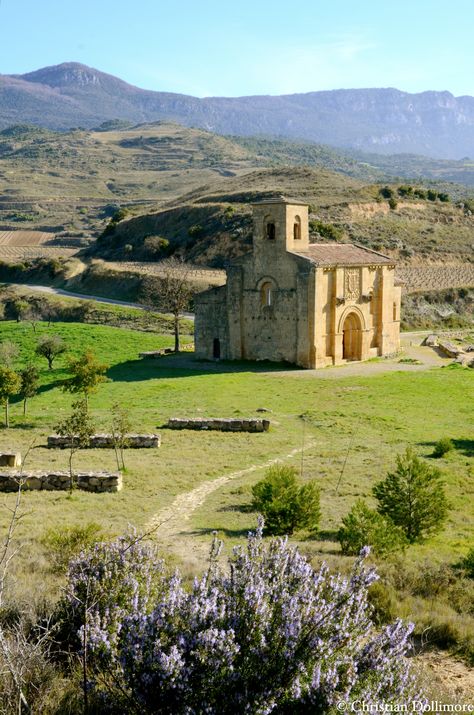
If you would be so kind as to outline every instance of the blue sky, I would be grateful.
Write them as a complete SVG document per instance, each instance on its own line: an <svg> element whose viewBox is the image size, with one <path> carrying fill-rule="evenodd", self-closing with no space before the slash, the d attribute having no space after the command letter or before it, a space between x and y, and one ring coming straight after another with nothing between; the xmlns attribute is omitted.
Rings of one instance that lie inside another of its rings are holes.
<svg viewBox="0 0 474 715"><path fill-rule="evenodd" d="M76 0L0 0L0 74L22 73L66 61L78 61L114 75L143 88L205 96L229 96L302 92L341 88L392 87L411 92L446 89L456 95L474 94L474 4L473 0L300 0L232 0Z"/></svg>

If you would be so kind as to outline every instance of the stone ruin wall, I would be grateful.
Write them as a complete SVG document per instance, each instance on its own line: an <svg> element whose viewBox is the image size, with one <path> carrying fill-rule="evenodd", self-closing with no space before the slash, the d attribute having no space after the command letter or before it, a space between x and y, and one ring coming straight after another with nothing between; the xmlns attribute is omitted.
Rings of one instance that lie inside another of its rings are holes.
<svg viewBox="0 0 474 715"><path fill-rule="evenodd" d="M0 492L17 492L20 485L24 491L36 490L57 491L68 491L71 487L69 473L64 471L33 471L31 472L23 472L0 473ZM122 477L121 473L99 472L79 472L73 476L73 487L83 491L94 492L106 492L113 493L122 490Z"/></svg>

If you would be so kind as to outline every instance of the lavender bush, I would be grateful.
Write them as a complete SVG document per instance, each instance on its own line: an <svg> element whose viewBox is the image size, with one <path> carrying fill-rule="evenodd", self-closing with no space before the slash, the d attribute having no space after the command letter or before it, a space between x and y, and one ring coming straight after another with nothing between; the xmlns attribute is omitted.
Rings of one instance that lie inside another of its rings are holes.
<svg viewBox="0 0 474 715"><path fill-rule="evenodd" d="M179 573L167 574L162 564L151 558L149 547L121 540L109 546L99 545L89 556L85 555L71 564L67 606L75 624L82 619L78 640L88 652L89 688L101 697L101 712L197 714L331 713L339 701L362 700L369 704L379 703L402 704L421 697L405 656L412 627L398 621L377 633L370 618L366 589L378 576L365 564L368 549L363 550L349 578L330 574L325 564L316 572L307 561L284 537L264 543L261 522L255 533L249 534L246 548L236 547L225 570L217 564L221 544L214 539L209 570L187 590Z"/></svg>

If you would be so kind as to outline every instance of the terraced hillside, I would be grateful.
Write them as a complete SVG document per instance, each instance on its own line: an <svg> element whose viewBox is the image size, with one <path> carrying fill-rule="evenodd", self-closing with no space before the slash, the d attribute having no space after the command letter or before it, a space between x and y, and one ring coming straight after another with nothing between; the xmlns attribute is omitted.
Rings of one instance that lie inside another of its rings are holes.
<svg viewBox="0 0 474 715"><path fill-rule="evenodd" d="M465 206L446 201L399 197L391 209L389 202L381 197L379 185L367 185L357 180L328 171L300 168L260 169L221 181L219 187L209 184L185 195L179 204L159 211L128 219L112 226L90 249L93 254L109 260L156 260L169 252L181 255L192 262L218 268L250 248L252 228L250 202L281 192L311 205L310 228L313 241L352 241L387 253L406 266L464 265L469 273L474 256L474 219Z"/></svg>
<svg viewBox="0 0 474 715"><path fill-rule="evenodd" d="M173 252L197 264L220 268L249 248L251 233L250 202L280 192L310 203L313 240L354 241L388 253L407 266L452 264L458 277L457 266L464 265L469 275L474 245L473 221L474 201L468 189L460 185L390 179L387 172L323 146L264 140L239 140L163 122L132 127L112 122L94 132L77 130L62 134L38 128L12 127L0 133L0 231L33 230L55 234L55 240L32 248L10 241L0 252L0 260L19 261L40 255L57 258L72 255L74 250L85 249L85 256L127 263L154 262ZM422 289L434 287L431 279L422 281ZM394 200L387 201L387 181Z"/></svg>

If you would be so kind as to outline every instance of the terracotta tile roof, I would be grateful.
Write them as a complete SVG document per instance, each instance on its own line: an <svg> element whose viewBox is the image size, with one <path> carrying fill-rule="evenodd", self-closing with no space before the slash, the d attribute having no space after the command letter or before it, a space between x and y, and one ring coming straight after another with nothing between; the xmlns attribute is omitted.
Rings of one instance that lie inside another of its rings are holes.
<svg viewBox="0 0 474 715"><path fill-rule="evenodd" d="M318 265L324 266L343 265L387 265L394 264L394 260L380 253L355 244L341 244L334 243L330 244L310 244L308 250L303 252L294 252L303 257Z"/></svg>

